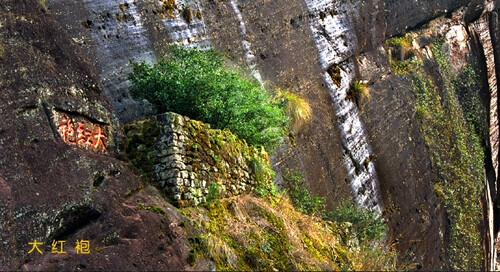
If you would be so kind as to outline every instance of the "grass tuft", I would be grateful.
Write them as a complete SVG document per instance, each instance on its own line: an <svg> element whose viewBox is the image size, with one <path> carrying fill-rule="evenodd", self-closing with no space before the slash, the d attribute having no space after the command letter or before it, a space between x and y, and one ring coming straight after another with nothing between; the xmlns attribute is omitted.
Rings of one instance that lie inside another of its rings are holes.
<svg viewBox="0 0 500 272"><path fill-rule="evenodd" d="M310 105L307 100L300 96L289 91L283 90L279 88L275 90L275 98L279 101L284 104L288 115L291 119L291 124L290 124L292 131L297 132L299 128L310 120L312 115L312 109Z"/></svg>

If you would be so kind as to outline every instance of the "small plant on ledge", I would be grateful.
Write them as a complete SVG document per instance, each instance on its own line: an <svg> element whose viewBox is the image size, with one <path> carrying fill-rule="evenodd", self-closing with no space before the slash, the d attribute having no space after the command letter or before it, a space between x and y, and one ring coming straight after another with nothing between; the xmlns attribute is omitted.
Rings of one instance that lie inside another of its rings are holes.
<svg viewBox="0 0 500 272"><path fill-rule="evenodd" d="M347 94L347 98L355 103L358 107L358 108L362 109L365 104L370 100L371 96L368 87L364 84L357 80L355 81L354 81L351 88L348 92Z"/></svg>

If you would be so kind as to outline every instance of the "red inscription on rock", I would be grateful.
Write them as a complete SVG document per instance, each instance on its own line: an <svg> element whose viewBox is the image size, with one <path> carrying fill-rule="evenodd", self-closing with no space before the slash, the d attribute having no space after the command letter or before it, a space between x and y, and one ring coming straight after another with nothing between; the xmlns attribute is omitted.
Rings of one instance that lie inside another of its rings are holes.
<svg viewBox="0 0 500 272"><path fill-rule="evenodd" d="M75 126L72 119L64 115L61 118L61 122L58 127L58 131L60 134L64 142L73 145L85 146L92 147L96 149L100 149L107 150L105 143L107 137L100 125L96 125L90 124L90 129L86 127L83 121L79 122L75 132Z"/></svg>

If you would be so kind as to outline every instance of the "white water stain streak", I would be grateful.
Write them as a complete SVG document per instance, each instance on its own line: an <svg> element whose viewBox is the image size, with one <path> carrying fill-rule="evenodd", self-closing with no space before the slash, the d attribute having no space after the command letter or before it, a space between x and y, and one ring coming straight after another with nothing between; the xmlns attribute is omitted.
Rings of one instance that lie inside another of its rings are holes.
<svg viewBox="0 0 500 272"><path fill-rule="evenodd" d="M102 71L102 78L106 79L107 75L116 73L116 69L107 66L122 67L122 64L128 63L131 58L142 60L154 61L155 58L150 41L146 37L146 31L142 23L141 17L137 11L137 7L132 2L128 3L127 9L121 11L119 6L125 2L119 1L105 1L87 0L83 2L86 10L93 11L92 21L94 21L95 27L99 30L90 32L98 50L98 54L102 56L103 61L99 64ZM116 20L114 14L120 15L125 13L128 19L121 21ZM130 50L131 47L138 50ZM115 39L119 39L119 44Z"/></svg>
<svg viewBox="0 0 500 272"><path fill-rule="evenodd" d="M262 86L263 82L262 77L256 66L255 56L251 48L251 43L248 41L246 28L241 11L239 8L237 0L231 0L231 5L238 19L240 28L240 34L242 41L242 46L245 53L245 57L251 73L258 81Z"/></svg>
<svg viewBox="0 0 500 272"><path fill-rule="evenodd" d="M126 91L131 84L127 78L131 69L130 64L130 60L143 61L152 62L156 60L152 45L147 37L145 28L142 23L142 19L136 5L131 1L125 1L112 0L108 1L90 0L85 0L83 3L84 7L89 13L89 19L93 24L91 30L91 39L97 49L95 53L97 56L99 73L106 95L111 98L114 107L120 115L124 110L133 112L136 111L140 112L141 108L133 102ZM116 96L121 96L122 102L115 102ZM123 16L121 20L117 20L117 16ZM130 101L129 105L124 102Z"/></svg>
<svg viewBox="0 0 500 272"><path fill-rule="evenodd" d="M309 23L319 54L319 59L323 72L323 78L328 86L335 109L341 132L345 163L347 168L351 186L356 202L362 206L381 213L381 203L376 172L374 165L371 161L371 150L359 115L359 111L355 104L347 97L347 93L351 87L354 75L354 64L350 58L354 53L356 43L355 34L352 30L347 11L352 5L339 3L331 0L305 0L311 15ZM327 71L333 64L339 67L342 80L339 87L335 84ZM320 11L324 18L320 19Z"/></svg>
<svg viewBox="0 0 500 272"><path fill-rule="evenodd" d="M189 23L182 17L182 10L186 7L190 7L194 12L198 11L203 14L202 6L196 1L190 0L192 1L176 1L177 9L173 9L173 18L167 16L162 21L165 26L167 34L172 43L189 47L194 47L204 49L212 48L212 45L209 39L208 31L206 25L202 19L197 18L197 16L193 16L193 20Z"/></svg>

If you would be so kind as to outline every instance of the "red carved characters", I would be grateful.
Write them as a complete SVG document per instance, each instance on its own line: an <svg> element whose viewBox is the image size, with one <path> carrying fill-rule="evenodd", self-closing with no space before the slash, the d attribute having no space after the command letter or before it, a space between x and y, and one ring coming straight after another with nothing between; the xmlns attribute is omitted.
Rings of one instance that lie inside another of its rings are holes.
<svg viewBox="0 0 500 272"><path fill-rule="evenodd" d="M104 140L106 139L106 135L104 134L103 134L101 126L98 125L98 132L95 136L94 134L94 138L96 138L95 145L94 147L97 148L101 147L105 150L107 150L104 144Z"/></svg>
<svg viewBox="0 0 500 272"><path fill-rule="evenodd" d="M84 128L84 121L80 122L77 128L77 143L80 145L87 145L92 146L92 131Z"/></svg>
<svg viewBox="0 0 500 272"><path fill-rule="evenodd" d="M106 133L105 135L102 128L100 125L96 125L97 128L95 134L93 129L86 129L83 121L79 122L76 131L76 136L75 133L74 124L72 119L64 115L61 118L61 122L58 127L58 131L60 134L64 142L73 145L85 146L92 147L96 149L102 149L106 151L105 141L107 138ZM92 123L91 125L93 128L94 126Z"/></svg>

